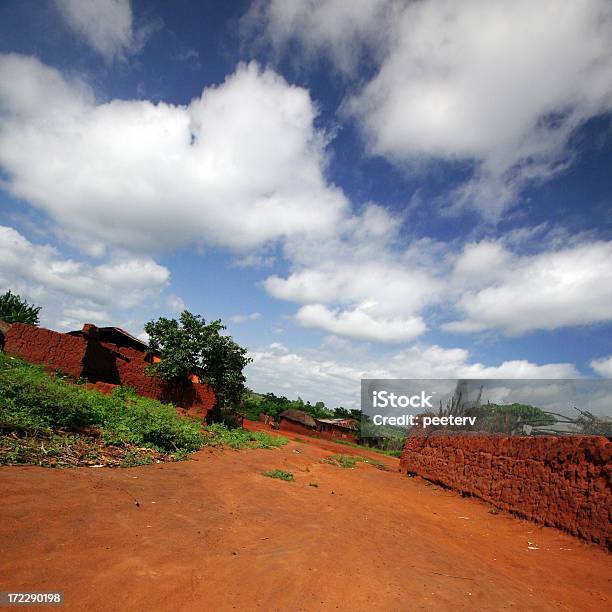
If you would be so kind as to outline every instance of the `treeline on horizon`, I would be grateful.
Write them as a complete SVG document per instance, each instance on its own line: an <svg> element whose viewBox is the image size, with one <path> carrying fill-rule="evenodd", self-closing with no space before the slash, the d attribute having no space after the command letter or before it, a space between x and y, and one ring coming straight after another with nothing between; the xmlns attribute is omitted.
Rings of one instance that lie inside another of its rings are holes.
<svg viewBox="0 0 612 612"><path fill-rule="evenodd" d="M319 401L314 404L299 397L295 400L291 400L284 396L278 396L271 392L262 394L249 390L245 394L242 405L241 412L245 417L251 420L258 420L261 413L271 416L274 420L278 420L280 414L286 410L292 409L302 411L307 413L314 418L352 418L359 422L363 419L361 410L355 409L347 409L341 406L331 409L326 406L324 402Z"/></svg>

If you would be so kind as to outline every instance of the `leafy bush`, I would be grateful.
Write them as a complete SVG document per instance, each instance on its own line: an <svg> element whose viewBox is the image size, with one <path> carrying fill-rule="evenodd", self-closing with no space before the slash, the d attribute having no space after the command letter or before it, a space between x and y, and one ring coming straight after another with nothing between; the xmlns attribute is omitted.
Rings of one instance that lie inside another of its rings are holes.
<svg viewBox="0 0 612 612"><path fill-rule="evenodd" d="M240 405L245 389L245 377L243 370L251 360L247 355L247 350L236 343L231 337L223 333L226 328L219 319L207 324L202 317L185 310L181 313L179 320L162 317L145 325L145 330L149 336L149 347L151 351L159 351L162 359L148 367L148 372L169 381L181 379L191 374L196 374L214 389L217 400L214 409L216 413L215 421L219 420L221 409Z"/></svg>
<svg viewBox="0 0 612 612"><path fill-rule="evenodd" d="M41 307L32 305L18 295L13 293L9 290L4 294L0 296L0 318L10 324L18 322L25 323L33 325L37 325L39 321L39 314Z"/></svg>
<svg viewBox="0 0 612 612"><path fill-rule="evenodd" d="M272 470L264 472L263 471L263 475L271 478L280 479L284 481L294 481L294 477L292 473L283 470L277 469L276 470Z"/></svg>

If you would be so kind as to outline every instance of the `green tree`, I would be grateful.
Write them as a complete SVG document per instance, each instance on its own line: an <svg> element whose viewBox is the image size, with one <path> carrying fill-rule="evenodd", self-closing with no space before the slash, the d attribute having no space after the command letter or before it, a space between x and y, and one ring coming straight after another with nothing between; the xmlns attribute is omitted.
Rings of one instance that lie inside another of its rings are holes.
<svg viewBox="0 0 612 612"><path fill-rule="evenodd" d="M180 314L179 321L162 317L145 325L145 330L149 336L149 351L160 353L160 361L149 366L148 372L167 381L179 381L191 374L195 374L214 389L217 399L214 418L219 418L223 408L234 408L238 406L246 389L245 384L244 368L251 360L247 355L247 350L236 343L231 337L222 333L226 328L219 319L207 324L202 317L185 310Z"/></svg>
<svg viewBox="0 0 612 612"><path fill-rule="evenodd" d="M41 307L32 305L18 295L12 293L10 290L0 296L0 318L10 324L19 322L34 325L38 325L39 317L38 317Z"/></svg>

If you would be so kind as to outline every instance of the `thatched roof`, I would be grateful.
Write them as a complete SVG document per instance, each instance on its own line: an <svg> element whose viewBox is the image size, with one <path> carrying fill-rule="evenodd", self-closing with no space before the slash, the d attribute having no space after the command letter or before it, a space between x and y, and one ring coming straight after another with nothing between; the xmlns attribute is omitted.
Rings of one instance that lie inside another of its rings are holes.
<svg viewBox="0 0 612 612"><path fill-rule="evenodd" d="M316 428L316 423L314 419L307 413L303 411L295 409L289 409L279 414L279 417L302 424L308 427Z"/></svg>

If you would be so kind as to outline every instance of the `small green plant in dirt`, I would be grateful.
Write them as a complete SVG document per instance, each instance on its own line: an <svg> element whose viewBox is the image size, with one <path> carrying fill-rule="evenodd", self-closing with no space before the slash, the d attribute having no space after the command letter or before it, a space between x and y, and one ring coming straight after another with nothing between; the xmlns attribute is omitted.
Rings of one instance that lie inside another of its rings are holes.
<svg viewBox="0 0 612 612"><path fill-rule="evenodd" d="M368 463L369 464L380 469L387 470L387 466L375 459L358 456L339 454L335 454L320 460L325 463L347 469L354 468L358 462Z"/></svg>
<svg viewBox="0 0 612 612"><path fill-rule="evenodd" d="M294 477L292 473L283 470L277 469L275 470L270 470L262 473L263 475L271 478L279 479L285 481L294 481Z"/></svg>
<svg viewBox="0 0 612 612"><path fill-rule="evenodd" d="M147 454L139 454L133 451L128 451L125 456L121 464L122 467L134 467L144 465L149 465L154 462L153 457Z"/></svg>
<svg viewBox="0 0 612 612"><path fill-rule="evenodd" d="M249 448L262 449L269 449L281 447L288 442L287 438L273 435L259 431L251 431L241 428L229 428L222 424L214 424L204 428L205 436L205 444L211 446L228 446L235 449Z"/></svg>
<svg viewBox="0 0 612 612"><path fill-rule="evenodd" d="M496 515L500 513L501 511L499 508L492 506L488 511L489 514Z"/></svg>

